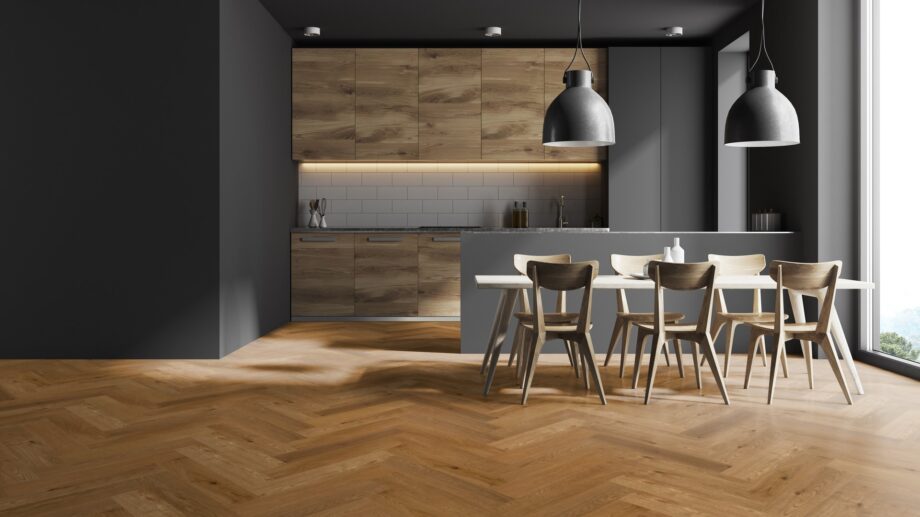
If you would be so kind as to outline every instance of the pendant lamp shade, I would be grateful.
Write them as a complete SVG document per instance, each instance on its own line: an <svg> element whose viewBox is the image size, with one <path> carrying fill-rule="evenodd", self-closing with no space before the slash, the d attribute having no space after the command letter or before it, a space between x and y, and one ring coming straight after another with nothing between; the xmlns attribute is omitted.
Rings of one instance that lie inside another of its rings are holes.
<svg viewBox="0 0 920 517"><path fill-rule="evenodd" d="M724 145L735 147L770 147L796 145L800 143L799 121L793 104L776 88L776 76L774 70L760 70L755 73L754 86L741 96L732 106L727 116L725 127Z"/></svg>
<svg viewBox="0 0 920 517"><path fill-rule="evenodd" d="M591 87L592 79L592 72L588 70L569 70L565 74L566 89L555 98L548 108L544 119L543 130L543 142L545 146L562 147L596 147L615 144L615 133L613 117L607 102Z"/></svg>

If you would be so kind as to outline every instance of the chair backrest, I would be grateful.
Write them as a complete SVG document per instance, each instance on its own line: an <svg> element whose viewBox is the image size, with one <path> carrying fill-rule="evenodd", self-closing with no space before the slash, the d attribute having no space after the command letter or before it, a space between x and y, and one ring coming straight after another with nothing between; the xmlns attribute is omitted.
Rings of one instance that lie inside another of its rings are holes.
<svg viewBox="0 0 920 517"><path fill-rule="evenodd" d="M655 282L655 302L654 307L656 332L661 331L665 325L664 317L665 311L662 292L666 289L684 291L706 289L697 322L697 331L709 334L712 308L714 284L717 272L717 265L711 262L693 263L669 263L654 261L649 264L649 274Z"/></svg>
<svg viewBox="0 0 920 517"><path fill-rule="evenodd" d="M527 265L529 261L534 261L557 264L568 264L572 263L572 258L570 254L546 255L535 255L515 254L513 258L514 263L514 267L521 275L527 275Z"/></svg>
<svg viewBox="0 0 920 517"><path fill-rule="evenodd" d="M547 289L555 291L567 291L584 289L577 327L579 332L585 332L590 325L590 319L593 291L593 281L598 276L599 266L598 261L593 261L564 264L536 261L529 261L527 265L527 275L533 282L533 296L535 328L536 332L543 332L545 326L542 302L541 289Z"/></svg>
<svg viewBox="0 0 920 517"><path fill-rule="evenodd" d="M537 255L515 254L513 257L514 268L522 275L527 275L527 264L531 261L535 261L558 264L568 264L572 263L572 258L570 254L545 255ZM564 291L560 291L556 297L555 312L566 312L566 296ZM526 289L522 289L519 294L523 312L531 314L532 310L527 295Z"/></svg>
<svg viewBox="0 0 920 517"><path fill-rule="evenodd" d="M828 329L836 294L836 285L842 265L842 261L837 261L813 263L803 263L783 261L771 261L768 274L777 282L776 301L776 318L774 324L775 333L782 333L784 326L784 302L782 293L784 288L796 291L815 291L826 290L816 329L818 333L826 333Z"/></svg>
<svg viewBox="0 0 920 517"><path fill-rule="evenodd" d="M765 269L766 265L765 256L762 254L742 255L734 256L710 254L707 256L709 262L713 262L718 264L718 275L746 276L754 276L758 275ZM728 312L724 294L720 288L716 293L716 312ZM759 313L762 311L762 303L759 289L753 289L752 312Z"/></svg>
<svg viewBox="0 0 920 517"><path fill-rule="evenodd" d="M663 259L663 254L643 255L629 255L611 254L610 259L611 265L614 273L620 275L639 274L643 273L643 269L645 265L652 261L659 261Z"/></svg>

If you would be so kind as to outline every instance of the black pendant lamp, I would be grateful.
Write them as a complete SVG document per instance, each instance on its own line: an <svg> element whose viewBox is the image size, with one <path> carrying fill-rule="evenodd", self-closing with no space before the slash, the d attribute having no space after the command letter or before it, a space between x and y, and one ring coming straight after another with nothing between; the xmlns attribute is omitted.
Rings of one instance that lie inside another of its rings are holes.
<svg viewBox="0 0 920 517"><path fill-rule="evenodd" d="M578 22L577 43L575 54L564 72L563 79L566 89L555 98L548 108L544 118L543 135L544 146L565 147L596 147L613 145L615 141L614 123L611 111L606 101L592 88L593 74L582 47L581 8L582 0L578 0ZM589 70L569 70L580 52Z"/></svg>
<svg viewBox="0 0 920 517"><path fill-rule="evenodd" d="M753 72L753 87L738 98L729 111L725 126L724 145L735 147L773 147L795 145L800 143L799 121L793 104L776 88L777 79L773 64L766 48L764 14L765 0L762 0L761 17L762 30L761 35L761 42L756 59L749 70L751 74L763 53L771 68Z"/></svg>

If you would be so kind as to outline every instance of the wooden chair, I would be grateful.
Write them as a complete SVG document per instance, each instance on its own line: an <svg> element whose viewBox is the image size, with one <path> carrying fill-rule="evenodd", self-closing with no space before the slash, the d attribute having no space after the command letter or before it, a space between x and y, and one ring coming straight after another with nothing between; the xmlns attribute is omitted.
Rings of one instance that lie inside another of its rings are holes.
<svg viewBox="0 0 920 517"><path fill-rule="evenodd" d="M593 282L598 273L599 265L597 261L582 262L569 264L557 264L530 260L527 265L528 276L533 282L533 321L523 325L529 332L530 339L521 355L526 367L526 375L522 397L522 405L526 404L539 356L544 344L550 339L558 339L575 344L585 370L584 374L585 388L589 388L588 373L593 377L594 385L602 403L606 405L606 398L604 393L599 371L594 359L594 350L590 335ZM546 320L541 295L542 288L559 292L582 289L582 303L577 318L570 322L554 323Z"/></svg>
<svg viewBox="0 0 920 517"><path fill-rule="evenodd" d="M630 312L625 291L619 288L616 292L617 306L617 313L612 334L604 363L605 368L608 365L617 342L622 341L619 377L624 378L629 336L633 325L644 323L654 323L654 313ZM663 258L662 254L638 256L611 254L610 259L612 268L615 274L623 276L633 274L642 273L645 265L652 261L659 261ZM674 346L680 377L684 376L680 343L675 341ZM665 313L665 323L677 323L684 319L685 315L677 312ZM662 350L664 350L666 363L670 366L667 343Z"/></svg>
<svg viewBox="0 0 920 517"><path fill-rule="evenodd" d="M774 349L771 360L768 394L768 404L772 403L776 379L777 359L784 351L786 341L797 339L804 343L818 343L823 349L848 403L853 404L852 398L839 365L836 348L829 333L829 328L836 292L836 284L842 263L838 261L819 263L801 263L781 261L771 261L769 275L777 282L776 293L775 317L772 323L751 323L751 336L748 353L744 387L749 388L754 351L757 340L766 335L772 335L774 342ZM815 293L824 291L824 299L817 322L785 323L783 289ZM810 345L804 351L810 357Z"/></svg>
<svg viewBox="0 0 920 517"><path fill-rule="evenodd" d="M654 322L650 324L639 324L636 346L637 354L636 366L633 377L633 388L637 388L638 380L640 350L646 337L653 337L645 398L645 404L649 403L655 376L659 351L669 339L689 340L694 343L693 353L698 387L702 387L698 354L700 347L707 358L719 390L726 405L731 404L716 359L710 331L716 265L710 262L700 263L667 263L654 261L649 264L649 273L655 283ZM665 309L663 295L665 289L684 291L705 289L704 298L696 324L667 324L665 320Z"/></svg>
<svg viewBox="0 0 920 517"><path fill-rule="evenodd" d="M726 378L729 373L731 356L735 331L740 326L745 323L771 323L775 317L775 313L762 311L762 303L760 289L755 289L753 293L752 311L747 313L729 312L726 305L724 293L721 289L716 289L712 340L715 341L723 328L727 325L728 329L726 339L724 363L722 373ZM761 254L734 256L708 254L708 261L717 264L718 275L735 276L757 276L766 268L765 256ZM758 340L763 366L766 366L765 342L762 337ZM788 377L788 370L785 352L780 359L782 360L784 375Z"/></svg>

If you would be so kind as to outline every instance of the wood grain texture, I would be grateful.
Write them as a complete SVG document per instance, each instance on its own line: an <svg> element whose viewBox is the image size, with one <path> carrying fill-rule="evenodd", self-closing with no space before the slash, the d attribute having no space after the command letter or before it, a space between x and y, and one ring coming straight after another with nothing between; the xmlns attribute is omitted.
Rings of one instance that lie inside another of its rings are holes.
<svg viewBox="0 0 920 517"><path fill-rule="evenodd" d="M650 406L641 405L642 390L634 391L610 369L601 369L609 406L602 406L574 375L565 355L543 354L527 408L519 407L521 390L511 368L500 366L490 397L481 397L480 356L456 354L460 336L458 323L299 323L286 326L220 360L0 360L0 513L10 516L168 513L223 516L424 514L431 515L915 515L920 503L920 411L920 383L868 365L860 365L869 392L847 407L826 361L815 361L816 389L809 390L802 358L790 357L790 378L782 378L774 406L765 404L768 368L755 367L750 389L742 389L742 369L727 379L733 406L723 406L711 381L700 394L692 374L681 380L674 368L660 370L655 386L662 395Z"/></svg>
<svg viewBox="0 0 920 517"><path fill-rule="evenodd" d="M544 111L544 50L523 48L511 49L487 49L482 49L482 159L507 160L543 160L542 130Z"/></svg>
<svg viewBox="0 0 920 517"><path fill-rule="evenodd" d="M355 302L356 316L418 316L418 235L401 233L397 234L355 234ZM378 242L382 239L393 239L395 242Z"/></svg>
<svg viewBox="0 0 920 517"><path fill-rule="evenodd" d="M544 114L551 102L566 88L563 81L563 74L573 55L573 49L553 48L546 48L545 56ZM544 156L546 161L607 161L607 147L591 148L574 148L544 147ZM607 99L607 48L587 48L583 50L593 72L594 82L594 88L603 98ZM587 69L585 63L580 54L571 69Z"/></svg>
<svg viewBox="0 0 920 517"><path fill-rule="evenodd" d="M353 234L329 234L317 235L291 234L291 316L352 316L355 311L355 243ZM322 242L331 238L332 242Z"/></svg>
<svg viewBox="0 0 920 517"><path fill-rule="evenodd" d="M481 49L450 48L446 49L427 48L419 50L419 155L422 160L481 160Z"/></svg>
<svg viewBox="0 0 920 517"><path fill-rule="evenodd" d="M460 316L460 234L420 234L418 242L418 265L419 269L418 292L418 316ZM444 238L451 239L459 239L455 242L443 242Z"/></svg>
<svg viewBox="0 0 920 517"><path fill-rule="evenodd" d="M360 160L414 160L419 158L418 134L419 90L418 49L356 49L356 158Z"/></svg>
<svg viewBox="0 0 920 517"><path fill-rule="evenodd" d="M294 48L292 52L292 156L294 160L350 160L355 158L355 49L318 49Z"/></svg>

